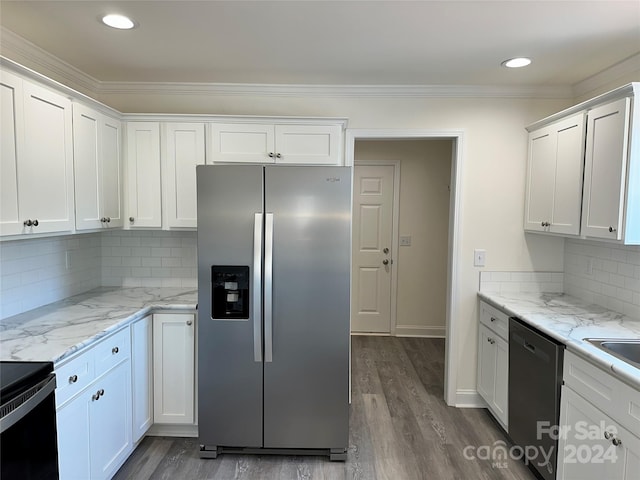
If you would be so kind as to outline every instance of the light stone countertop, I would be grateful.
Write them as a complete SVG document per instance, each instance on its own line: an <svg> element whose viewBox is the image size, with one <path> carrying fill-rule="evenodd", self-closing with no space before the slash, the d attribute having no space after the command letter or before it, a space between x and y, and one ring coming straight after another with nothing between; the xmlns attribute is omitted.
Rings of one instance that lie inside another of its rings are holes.
<svg viewBox="0 0 640 480"><path fill-rule="evenodd" d="M616 339L640 339L640 318L633 318L593 304L589 304L577 298L561 293L504 293L478 292L479 297L510 315L517 317L553 338L565 344L568 350L581 356L613 374L633 387L640 390L640 369L603 351L584 340L585 338Z"/></svg>
<svg viewBox="0 0 640 480"><path fill-rule="evenodd" d="M102 287L0 321L0 360L25 361L52 361L57 364L84 348L156 310L195 311L197 300L197 288L148 288L140 287L132 288Z"/></svg>

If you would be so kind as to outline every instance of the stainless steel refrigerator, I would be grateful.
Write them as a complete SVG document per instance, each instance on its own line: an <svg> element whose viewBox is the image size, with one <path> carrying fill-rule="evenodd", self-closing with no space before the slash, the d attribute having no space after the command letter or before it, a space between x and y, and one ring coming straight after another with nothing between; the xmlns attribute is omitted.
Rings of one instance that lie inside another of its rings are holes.
<svg viewBox="0 0 640 480"><path fill-rule="evenodd" d="M223 452L328 454L332 460L345 460L348 443L349 397L351 169L346 167L232 165L197 166L198 230L198 425L201 457L214 458Z"/></svg>

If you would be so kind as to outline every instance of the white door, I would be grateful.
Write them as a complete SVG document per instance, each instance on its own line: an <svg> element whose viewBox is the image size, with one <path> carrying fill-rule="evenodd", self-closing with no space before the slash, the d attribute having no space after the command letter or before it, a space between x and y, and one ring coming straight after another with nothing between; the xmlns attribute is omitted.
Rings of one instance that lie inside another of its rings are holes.
<svg viewBox="0 0 640 480"><path fill-rule="evenodd" d="M354 186L352 244L352 332L362 332L389 333L391 324L391 269L393 268L391 255L392 247L394 166L356 166L354 170Z"/></svg>

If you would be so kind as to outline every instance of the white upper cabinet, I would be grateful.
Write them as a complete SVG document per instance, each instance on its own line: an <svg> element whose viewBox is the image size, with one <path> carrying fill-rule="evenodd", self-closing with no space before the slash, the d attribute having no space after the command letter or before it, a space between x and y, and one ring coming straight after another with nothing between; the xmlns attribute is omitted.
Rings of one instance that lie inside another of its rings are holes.
<svg viewBox="0 0 640 480"><path fill-rule="evenodd" d="M342 165L342 124L253 124L249 123L227 124L210 123L210 149L212 162L303 164Z"/></svg>
<svg viewBox="0 0 640 480"><path fill-rule="evenodd" d="M276 163L291 164L306 164L341 165L341 125L275 125Z"/></svg>
<svg viewBox="0 0 640 480"><path fill-rule="evenodd" d="M636 245L640 243L640 82L626 85L546 118L529 127L529 158L525 204L524 228L528 231L547 232L608 240L614 242Z"/></svg>
<svg viewBox="0 0 640 480"><path fill-rule="evenodd" d="M584 112L529 133L529 153L525 205L525 231L547 232L571 235L578 235L580 231L580 219L582 199L582 183L584 152Z"/></svg>
<svg viewBox="0 0 640 480"><path fill-rule="evenodd" d="M161 206L161 180L160 141L160 124L156 122L128 122L127 127L127 171L127 209L125 225L129 228L144 227L154 227L158 228L162 227Z"/></svg>
<svg viewBox="0 0 640 480"><path fill-rule="evenodd" d="M72 131L72 121L71 102L65 96L2 71L2 162L2 186L0 214L1 235L41 233L72 231L74 227L74 211Z"/></svg>
<svg viewBox="0 0 640 480"><path fill-rule="evenodd" d="M273 125L247 124L225 124L211 123L210 127L211 143L211 162L259 163L275 163L275 143L274 138L275 134Z"/></svg>
<svg viewBox="0 0 640 480"><path fill-rule="evenodd" d="M163 174L164 222L166 228L197 228L196 165L205 164L205 123L167 123L163 125L162 140L162 156L163 160L162 169Z"/></svg>
<svg viewBox="0 0 640 480"><path fill-rule="evenodd" d="M119 122L83 105L75 103L73 107L74 155L75 184L76 230L122 227L121 172L121 127Z"/></svg>
<svg viewBox="0 0 640 480"><path fill-rule="evenodd" d="M18 194L18 176L19 172L18 155L22 153L24 148L24 132L22 79L4 70L0 72L0 195L0 235L11 235L23 233L23 220L21 216Z"/></svg>
<svg viewBox="0 0 640 480"><path fill-rule="evenodd" d="M590 110L588 114L586 156L584 185L583 234L590 237L618 240L622 239L628 153L630 98L623 98Z"/></svg>

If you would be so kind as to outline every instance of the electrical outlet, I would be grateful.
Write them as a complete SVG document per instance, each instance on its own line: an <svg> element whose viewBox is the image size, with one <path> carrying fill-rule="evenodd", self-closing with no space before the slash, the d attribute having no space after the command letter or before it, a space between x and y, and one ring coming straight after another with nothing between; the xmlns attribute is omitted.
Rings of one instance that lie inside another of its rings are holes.
<svg viewBox="0 0 640 480"><path fill-rule="evenodd" d="M407 235L403 236L400 236L400 246L411 246L411 236Z"/></svg>
<svg viewBox="0 0 640 480"><path fill-rule="evenodd" d="M483 267L485 266L486 256L486 251L483 249L475 249L474 252L474 266L477 267Z"/></svg>

